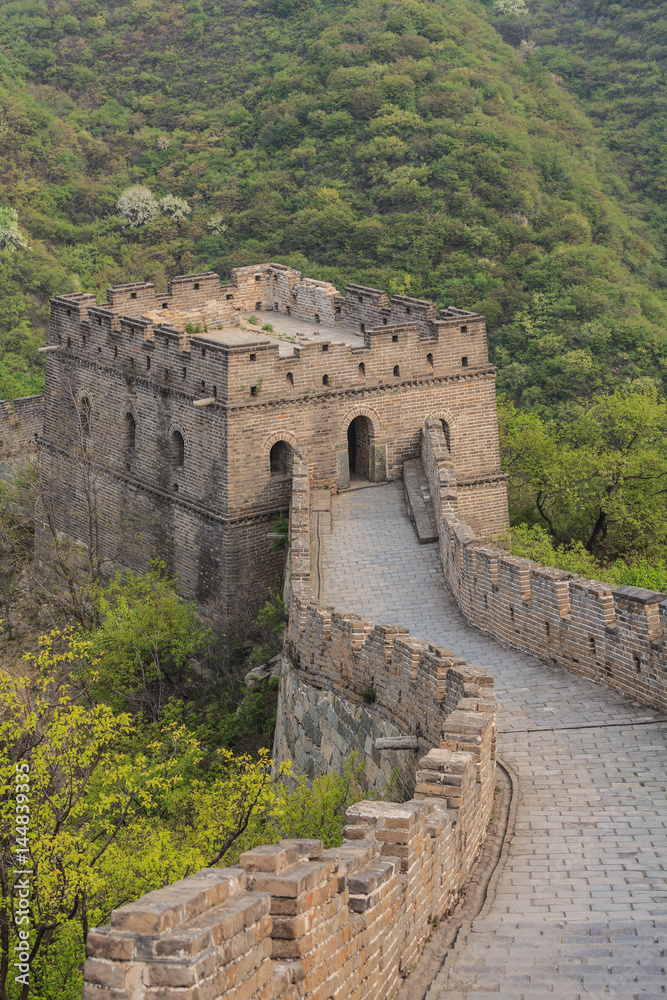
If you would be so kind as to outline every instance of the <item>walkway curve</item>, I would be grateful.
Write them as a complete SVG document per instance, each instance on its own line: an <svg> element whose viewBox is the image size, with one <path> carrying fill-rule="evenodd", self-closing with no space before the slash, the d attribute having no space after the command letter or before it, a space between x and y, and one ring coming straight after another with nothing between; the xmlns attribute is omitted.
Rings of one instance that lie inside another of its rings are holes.
<svg viewBox="0 0 667 1000"><path fill-rule="evenodd" d="M378 623L406 625L414 636L445 645L494 675L499 709L499 752L519 778L515 829L492 900L458 942L428 994L428 1000L542 1000L543 996L568 1000L613 996L626 1000L664 998L666 994L667 894L665 871L667 856L667 724L655 713L613 692L506 646L468 625L445 587L436 544L419 545L406 513L401 482L343 493L332 500L332 531L321 539L322 602L343 611L354 611Z"/></svg>

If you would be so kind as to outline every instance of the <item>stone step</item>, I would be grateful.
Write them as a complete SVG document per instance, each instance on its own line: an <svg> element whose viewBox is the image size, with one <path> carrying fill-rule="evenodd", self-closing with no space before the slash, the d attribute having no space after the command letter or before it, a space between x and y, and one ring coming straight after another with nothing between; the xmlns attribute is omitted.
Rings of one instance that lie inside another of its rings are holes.
<svg viewBox="0 0 667 1000"><path fill-rule="evenodd" d="M420 544L432 543L438 540L438 535L435 514L428 481L423 466L421 458L414 458L403 463L403 481L409 516L414 526Z"/></svg>

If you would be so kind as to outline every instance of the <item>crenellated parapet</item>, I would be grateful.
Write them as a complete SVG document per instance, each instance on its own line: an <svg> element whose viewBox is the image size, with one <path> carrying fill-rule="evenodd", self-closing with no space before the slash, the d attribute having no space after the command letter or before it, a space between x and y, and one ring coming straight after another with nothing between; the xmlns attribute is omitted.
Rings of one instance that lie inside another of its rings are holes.
<svg viewBox="0 0 667 1000"><path fill-rule="evenodd" d="M438 421L426 422L422 443L423 464L428 476L438 524L440 552L445 579L462 612L470 622L511 645L557 663L578 674L603 683L643 703L663 710L667 709L667 595L631 586L616 587L510 555L480 539L461 516L459 494L453 479L442 427Z"/></svg>
<svg viewBox="0 0 667 1000"><path fill-rule="evenodd" d="M285 265L269 263L233 268L228 284L213 272L176 276L163 294L149 282L133 282L109 288L105 304L83 292L53 298L46 375L43 443L46 463L56 469L72 463L55 500L57 530L83 544L90 529L77 455L82 444L97 464L101 510L99 542L108 560L144 570L157 555L178 575L183 593L201 603L219 599L228 610L269 586L279 586L283 557L271 551L272 528L289 510L293 459L307 457L309 482L320 489L346 489L355 475L375 483L400 478L404 461L418 455L421 425L430 415L446 422L461 515L474 527L500 531L507 523L506 479L500 468L493 365L489 364L483 315L452 308L438 311L434 303L361 286L349 285L342 294L329 282L309 278Z"/></svg>
<svg viewBox="0 0 667 1000"><path fill-rule="evenodd" d="M110 924L89 933L83 1000L193 1000L204 997L210 1000L326 1000L389 1000L421 954L434 922L451 913L483 844L493 802L497 721L493 679L484 671L469 665L453 652L413 637L400 625L375 623L322 605L311 594L310 479L307 456L296 453L292 469L292 497L286 591L289 617L281 682L276 745L288 746L298 727L311 735L313 754L324 758L325 739L337 747L338 756L327 761L332 771L358 748L371 786L382 765L379 733L389 734L388 745L407 744L415 786L414 797L407 802L361 801L347 811L343 845L326 851L319 840L285 840L246 852L234 868L206 870L113 911ZM374 705L364 706L361 696L365 688L374 689Z"/></svg>

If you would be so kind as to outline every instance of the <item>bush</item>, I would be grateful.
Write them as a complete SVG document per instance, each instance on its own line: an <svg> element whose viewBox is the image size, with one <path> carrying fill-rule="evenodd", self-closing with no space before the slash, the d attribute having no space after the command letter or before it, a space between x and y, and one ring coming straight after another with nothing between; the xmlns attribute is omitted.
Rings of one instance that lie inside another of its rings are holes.
<svg viewBox="0 0 667 1000"><path fill-rule="evenodd" d="M162 198L159 202L159 208L164 214L169 215L176 220L183 221L187 215L191 213L191 208L187 201L174 196L170 194Z"/></svg>
<svg viewBox="0 0 667 1000"><path fill-rule="evenodd" d="M659 592L667 592L667 566L661 561L651 566L645 558L629 564L620 558L609 565L605 565L593 557L580 542L575 542L570 547L554 545L546 529L539 525L532 526L520 525L513 528L511 534L501 536L500 543L508 548L512 555L528 559L543 565L563 570L584 578L597 580L617 586L635 586Z"/></svg>
<svg viewBox="0 0 667 1000"><path fill-rule="evenodd" d="M180 601L175 590L175 581L167 576L164 564L156 561L149 572L143 575L127 571L116 574L101 596L99 601L102 625L92 633L91 639L96 661L94 671L90 675L96 700L104 700L116 709L142 714L151 721L157 721L170 698L182 696L201 680L194 657L204 654L211 640L211 632L197 622L195 605Z"/></svg>
<svg viewBox="0 0 667 1000"><path fill-rule="evenodd" d="M18 220L18 216L15 210L9 207L5 206L0 208L0 248L12 252L19 250L30 249L27 241L19 229Z"/></svg>
<svg viewBox="0 0 667 1000"><path fill-rule="evenodd" d="M160 207L149 188L141 185L133 185L123 191L116 204L118 215L133 227L138 227L154 221L160 213Z"/></svg>

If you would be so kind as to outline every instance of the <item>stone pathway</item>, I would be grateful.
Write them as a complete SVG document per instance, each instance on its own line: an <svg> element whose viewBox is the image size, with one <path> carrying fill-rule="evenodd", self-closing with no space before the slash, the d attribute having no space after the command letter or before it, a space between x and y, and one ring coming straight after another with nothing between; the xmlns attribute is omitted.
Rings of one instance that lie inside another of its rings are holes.
<svg viewBox="0 0 667 1000"><path fill-rule="evenodd" d="M334 496L331 533L321 538L322 602L367 616L378 623L406 625L414 636L446 645L494 675L499 704L499 754L518 778L518 802L513 836L505 852L495 894L472 925L462 931L441 973L431 985L427 1000L541 1000L546 997L568 1000L612 996L629 1000L664 997L667 992L667 885L664 878L667 866L667 726L657 714L608 690L500 643L466 624L444 584L436 544L419 545L406 513L401 482Z"/></svg>

